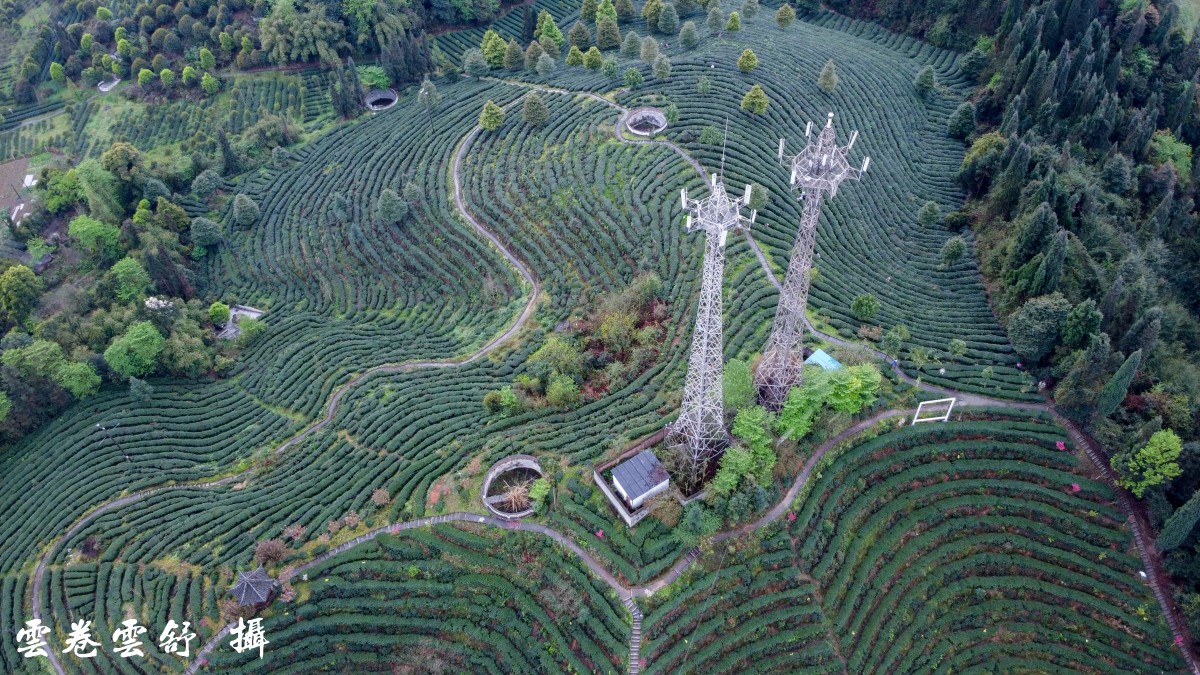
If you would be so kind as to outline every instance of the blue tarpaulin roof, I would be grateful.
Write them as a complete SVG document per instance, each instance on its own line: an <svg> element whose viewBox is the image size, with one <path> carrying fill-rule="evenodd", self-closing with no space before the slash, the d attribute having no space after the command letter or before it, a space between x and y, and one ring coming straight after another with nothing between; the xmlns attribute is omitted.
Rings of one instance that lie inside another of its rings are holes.
<svg viewBox="0 0 1200 675"><path fill-rule="evenodd" d="M834 370L843 368L841 363L821 349L816 349L805 361L806 364L810 364L817 365L826 370Z"/></svg>

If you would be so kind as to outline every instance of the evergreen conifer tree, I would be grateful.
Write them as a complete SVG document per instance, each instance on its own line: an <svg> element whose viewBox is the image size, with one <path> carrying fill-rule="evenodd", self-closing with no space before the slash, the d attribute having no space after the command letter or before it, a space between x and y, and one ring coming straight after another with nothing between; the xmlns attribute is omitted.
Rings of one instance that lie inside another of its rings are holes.
<svg viewBox="0 0 1200 675"><path fill-rule="evenodd" d="M576 21L568 32L568 41L571 46L577 48L581 51L587 49L591 46L592 40L591 32L582 21Z"/></svg>
<svg viewBox="0 0 1200 675"><path fill-rule="evenodd" d="M741 108L757 115L764 114L767 109L769 104L769 100L765 92L760 85L756 84L746 93L741 102Z"/></svg>
<svg viewBox="0 0 1200 675"><path fill-rule="evenodd" d="M479 123L482 128L488 131L494 131L500 127L504 122L505 118L505 111L491 100L488 100L481 111L479 118Z"/></svg>
<svg viewBox="0 0 1200 675"><path fill-rule="evenodd" d="M531 41L525 53L524 61L525 69L529 71L535 71L539 59L544 53L540 45L537 41Z"/></svg>
<svg viewBox="0 0 1200 675"><path fill-rule="evenodd" d="M596 39L597 47L602 50L607 50L617 48L621 45L621 36L617 22L613 19L605 17L598 20L597 25L597 35Z"/></svg>
<svg viewBox="0 0 1200 675"><path fill-rule="evenodd" d="M836 66L832 59L829 59L820 72L817 83L820 88L828 93L832 93L836 88L838 84L838 76Z"/></svg>
<svg viewBox="0 0 1200 675"><path fill-rule="evenodd" d="M634 19L636 15L635 9L631 0L615 0L615 10L617 13L619 23L624 22L626 23Z"/></svg>
<svg viewBox="0 0 1200 675"><path fill-rule="evenodd" d="M510 39L506 47L504 58L504 67L509 70L516 70L521 68L524 62L524 53L515 39Z"/></svg>
<svg viewBox="0 0 1200 675"><path fill-rule="evenodd" d="M533 127L542 127L547 123L549 116L548 108L542 98L536 92L532 92L526 95L522 107L522 115L526 123Z"/></svg>
<svg viewBox="0 0 1200 675"><path fill-rule="evenodd" d="M795 11L790 4L785 3L778 9L775 16L777 25L782 29L785 29L793 23L796 17Z"/></svg>
<svg viewBox="0 0 1200 675"><path fill-rule="evenodd" d="M691 21L686 21L682 26L679 35L680 41L684 48L689 49L694 49L699 44L699 38L695 23Z"/></svg>

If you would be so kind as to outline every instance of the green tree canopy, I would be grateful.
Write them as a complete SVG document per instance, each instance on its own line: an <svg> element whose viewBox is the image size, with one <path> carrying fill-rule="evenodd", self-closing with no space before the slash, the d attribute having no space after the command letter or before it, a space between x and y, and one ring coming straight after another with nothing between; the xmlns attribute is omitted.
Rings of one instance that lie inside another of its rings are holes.
<svg viewBox="0 0 1200 675"><path fill-rule="evenodd" d="M863 294L854 298L851 305L851 311L857 319L864 321L868 321L875 317L880 307L880 302L873 294Z"/></svg>
<svg viewBox="0 0 1200 675"><path fill-rule="evenodd" d="M193 245L202 247L219 244L223 240L223 236L220 226L215 222L207 218L200 217L192 220L190 231L190 235Z"/></svg>
<svg viewBox="0 0 1200 675"><path fill-rule="evenodd" d="M739 359L732 359L725 364L723 371L723 392L724 404L727 408L740 409L748 407L754 402L756 392L750 367L747 362Z"/></svg>
<svg viewBox="0 0 1200 675"><path fill-rule="evenodd" d="M161 354L165 340L157 328L149 320L131 324L124 334L114 339L104 353L104 359L112 370L123 377L143 376L152 372L157 368L159 355Z"/></svg>
<svg viewBox="0 0 1200 675"><path fill-rule="evenodd" d="M546 37L552 40L556 43L557 47L561 49L565 39L561 31L557 26L553 17L547 10L541 10L538 15L537 25L535 31L535 37L541 38Z"/></svg>
<svg viewBox="0 0 1200 675"><path fill-rule="evenodd" d="M725 22L724 16L719 7L714 7L708 10L706 18L706 26L712 36L718 35L721 31Z"/></svg>
<svg viewBox="0 0 1200 675"><path fill-rule="evenodd" d="M610 20L616 24L619 20L618 13L612 0L601 0L598 5L596 10L594 19L598 25L603 20Z"/></svg>
<svg viewBox="0 0 1200 675"><path fill-rule="evenodd" d="M740 410L735 417L731 430L733 435L745 444L751 456L750 473L759 485L768 486L772 478L772 473L777 460L770 431L774 421L771 414L761 406L751 406Z"/></svg>
<svg viewBox="0 0 1200 675"><path fill-rule="evenodd" d="M1096 418L1102 419L1112 414L1125 399L1129 387L1141 363L1142 357L1142 351L1138 350L1129 355L1100 391L1096 403Z"/></svg>
<svg viewBox="0 0 1200 675"><path fill-rule="evenodd" d="M1181 475L1182 470L1177 461L1182 450L1182 440L1173 430L1165 429L1153 434L1146 445L1135 452L1118 455L1113 458L1113 468L1121 474L1120 485L1128 489L1138 498L1142 498L1147 489Z"/></svg>
<svg viewBox="0 0 1200 675"><path fill-rule="evenodd" d="M930 200L925 202L918 212L917 216L919 225L924 228L929 228L937 224L941 218L941 206L936 202Z"/></svg>
<svg viewBox="0 0 1200 675"><path fill-rule="evenodd" d="M655 60L652 67L654 78L661 81L669 78L671 71L671 64L669 59L666 55L660 54Z"/></svg>
<svg viewBox="0 0 1200 675"><path fill-rule="evenodd" d="M5 270L0 276L0 311L6 324L11 325L23 323L36 306L42 289L41 280L37 278L31 269L25 265L17 264Z"/></svg>
<svg viewBox="0 0 1200 675"><path fill-rule="evenodd" d="M1062 329L1062 342L1064 346L1073 349L1081 348L1087 345L1091 337L1099 333L1103 317L1098 308L1095 300L1088 298L1072 308L1067 316Z"/></svg>
<svg viewBox="0 0 1200 675"><path fill-rule="evenodd" d="M98 260L106 260L115 257L120 251L119 243L120 231L116 226L110 225L90 216L80 215L71 220L68 226L68 232L71 237L79 241L83 248L89 255Z"/></svg>
<svg viewBox="0 0 1200 675"><path fill-rule="evenodd" d="M557 334L552 334L542 346L531 355L529 361L531 365L538 364L544 364L551 371L575 377L582 373L585 362L585 356L573 342Z"/></svg>
<svg viewBox="0 0 1200 675"><path fill-rule="evenodd" d="M489 99L485 104L479 116L479 123L482 128L488 131L494 131L500 127L504 122L505 118L505 113L502 108Z"/></svg>
<svg viewBox="0 0 1200 675"><path fill-rule="evenodd" d="M819 74L817 83L820 88L829 94L836 90L839 80L836 65L832 59L829 59L823 67Z"/></svg>
<svg viewBox="0 0 1200 675"><path fill-rule="evenodd" d="M123 220L125 212L120 200L120 194L116 177L104 168L97 159L88 159L81 162L73 171L79 182L80 189L87 203L90 215L100 220L116 223Z"/></svg>
<svg viewBox="0 0 1200 675"><path fill-rule="evenodd" d="M522 115L526 123L534 127L539 127L543 126L548 122L549 114L549 110L542 98L535 92L530 92L525 98L522 107Z"/></svg>
<svg viewBox="0 0 1200 675"><path fill-rule="evenodd" d="M1052 351L1058 340L1062 326L1071 308L1071 304L1059 292L1051 295L1037 297L1028 301L1008 318L1008 335L1017 354L1032 363L1036 363Z"/></svg>
<svg viewBox="0 0 1200 675"><path fill-rule="evenodd" d="M540 44L536 41L531 41L525 53L525 68L529 71L536 72L538 59L545 53Z"/></svg>
<svg viewBox="0 0 1200 675"><path fill-rule="evenodd" d="M751 190L751 197L748 205L752 210L759 211L763 209L768 203L770 199L770 190L765 186L757 182L753 182Z"/></svg>
<svg viewBox="0 0 1200 675"><path fill-rule="evenodd" d="M592 43L592 36L590 31L582 21L576 21L569 30L567 36L568 43L582 52L590 47Z"/></svg>
<svg viewBox="0 0 1200 675"><path fill-rule="evenodd" d="M765 113L769 105L769 100L764 90L759 84L755 84L751 88L745 95L741 102L741 108L753 114L760 115Z"/></svg>
<svg viewBox="0 0 1200 675"><path fill-rule="evenodd" d="M489 28L485 33L481 42L480 49L489 67L494 68L501 68L504 64L505 53L507 46L505 42L494 29Z"/></svg>
<svg viewBox="0 0 1200 675"><path fill-rule="evenodd" d="M650 29L656 28L663 8L662 0L646 0L643 6L641 14L647 25Z"/></svg>
<svg viewBox="0 0 1200 675"><path fill-rule="evenodd" d="M45 378L51 378L58 368L67 362L64 352L59 344L49 340L39 339L21 347L15 347L4 350L1 357L4 365L16 371L24 378L40 377Z"/></svg>
<svg viewBox="0 0 1200 675"><path fill-rule="evenodd" d="M816 418L824 406L828 405L839 412L853 414L874 403L882 382L882 376L875 365L868 363L835 370L825 370L816 366L805 366L803 385L791 389L779 417L778 426L781 435L792 440L801 440L810 432Z"/></svg>
<svg viewBox="0 0 1200 675"><path fill-rule="evenodd" d="M235 196L233 204L233 211L234 219L239 226L248 227L258 221L261 214L257 203L245 194L240 193Z"/></svg>
<svg viewBox="0 0 1200 675"><path fill-rule="evenodd" d="M113 265L110 271L116 286L115 293L118 300L125 303L136 301L141 299L145 291L151 285L151 279L142 264L136 259L127 256Z"/></svg>
<svg viewBox="0 0 1200 675"><path fill-rule="evenodd" d="M598 48L602 50L607 50L617 48L621 45L621 36L618 25L615 19L604 18L597 21L597 35L596 40Z"/></svg>
<svg viewBox="0 0 1200 675"><path fill-rule="evenodd" d="M559 408L571 408L578 404L580 397L579 389L573 378L562 374L554 374L550 378L546 391L546 402L551 406Z"/></svg>
<svg viewBox="0 0 1200 675"><path fill-rule="evenodd" d="M748 73L758 67L759 63L758 59L754 51L750 48L746 48L742 52L737 61L738 68L743 72Z"/></svg>
<svg viewBox="0 0 1200 675"><path fill-rule="evenodd" d="M796 13L790 4L785 3L779 7L775 16L777 24L781 29L785 29L793 23L796 17Z"/></svg>
<svg viewBox="0 0 1200 675"><path fill-rule="evenodd" d="M1200 490L1196 490L1188 501L1178 508L1165 522L1156 541L1156 546L1159 551L1165 552L1177 548L1185 542L1200 519Z"/></svg>
<svg viewBox="0 0 1200 675"><path fill-rule="evenodd" d="M658 18L656 26L659 32L665 35L673 35L679 30L679 16L673 3L668 2L664 4Z"/></svg>
<svg viewBox="0 0 1200 675"><path fill-rule="evenodd" d="M215 95L220 89L220 84L218 80L209 73L205 72L201 79L201 88L210 96Z"/></svg>
<svg viewBox="0 0 1200 675"><path fill-rule="evenodd" d="M638 58L640 51L641 39L634 30L627 30L624 36L620 50L622 56L629 58Z"/></svg>
<svg viewBox="0 0 1200 675"><path fill-rule="evenodd" d="M208 315L209 321L215 326L222 327L229 322L231 314L230 307L225 303L218 301L214 301L210 306L208 310Z"/></svg>
<svg viewBox="0 0 1200 675"><path fill-rule="evenodd" d="M729 495L737 488L743 477L750 475L753 469L754 461L749 451L739 447L729 447L724 453L719 461L718 469L713 479L708 486L709 491L714 495L723 497Z"/></svg>
<svg viewBox="0 0 1200 675"><path fill-rule="evenodd" d="M583 57L583 63L584 67L590 70L599 70L603 64L603 58L600 51L596 46L591 46Z"/></svg>
<svg viewBox="0 0 1200 675"><path fill-rule="evenodd" d="M925 97L933 90L936 85L936 77L931 65L926 65L919 71L914 80L914 87L920 96Z"/></svg>
<svg viewBox="0 0 1200 675"><path fill-rule="evenodd" d="M469 76L479 78L487 74L489 67L488 63L481 50L477 49L467 49L463 55L463 70Z"/></svg>
<svg viewBox="0 0 1200 675"><path fill-rule="evenodd" d="M699 35L694 21L685 21L682 26L679 35L680 41L684 48L689 49L694 49L699 43Z"/></svg>
<svg viewBox="0 0 1200 675"><path fill-rule="evenodd" d="M101 384L101 379L91 364L83 362L65 362L56 369L53 378L56 383L77 398L81 399L92 395L98 392Z"/></svg>
<svg viewBox="0 0 1200 675"><path fill-rule="evenodd" d="M504 68L511 70L517 70L521 68L524 62L524 52L515 39L510 39L506 46L503 61Z"/></svg>
<svg viewBox="0 0 1200 675"><path fill-rule="evenodd" d="M391 225L399 222L407 216L410 208L408 202L401 199L393 189L386 188L381 191L378 203L378 212L381 223Z"/></svg>
<svg viewBox="0 0 1200 675"><path fill-rule="evenodd" d="M647 63L653 63L659 54L658 45L658 41L651 36L647 36L641 40L640 51L640 58Z"/></svg>
<svg viewBox="0 0 1200 675"><path fill-rule="evenodd" d="M975 132L976 116L975 106L971 102L967 101L959 105L951 115L948 120L947 125L947 131L950 136L957 139L965 139Z"/></svg>
<svg viewBox="0 0 1200 675"><path fill-rule="evenodd" d="M577 45L571 45L568 51L567 57L565 59L566 65L572 67L579 67L583 65L583 54Z"/></svg>
<svg viewBox="0 0 1200 675"><path fill-rule="evenodd" d="M948 267L952 267L964 258L966 253L967 248L965 239L961 236L956 235L946 241L941 250L941 257L944 264Z"/></svg>

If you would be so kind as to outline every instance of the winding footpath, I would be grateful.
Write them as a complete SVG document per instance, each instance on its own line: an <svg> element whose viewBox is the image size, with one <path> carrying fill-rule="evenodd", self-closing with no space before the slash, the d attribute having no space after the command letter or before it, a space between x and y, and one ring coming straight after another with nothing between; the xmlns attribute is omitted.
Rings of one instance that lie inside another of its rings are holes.
<svg viewBox="0 0 1200 675"><path fill-rule="evenodd" d="M285 569L280 578L286 581L378 536L450 522L469 522L502 529L541 533L572 552L616 593L632 617L628 669L631 675L639 674L642 613L634 598L651 596L679 578L701 555L699 548L691 549L657 579L640 586L626 586L588 550L566 534L537 523L505 520L477 513L456 512L391 524L368 532L331 549L302 564ZM1127 491L1119 487L1105 455L1098 445L1072 422L1060 416L1049 403L1014 402L932 386L910 376L896 365L891 366L898 377L907 383L938 394L956 397L958 406L995 407L1049 411L1078 447L1083 449L1113 489L1127 513L1135 543L1148 575L1147 579L1165 615L1173 635L1193 675L1200 675L1200 670L1186 625L1177 611L1143 510ZM530 299L511 327L469 356L453 359L383 364L364 371L333 390L323 416L280 444L274 452L279 455L331 423L345 393L372 375L427 369L448 369L476 362L516 335L534 314L541 284L530 268L468 210L462 192L460 168L468 147L482 129L478 124L459 142L451 166L455 206L460 216L503 255L530 288ZM826 453L883 421L912 415L912 409L885 410L857 423L816 447L782 499L757 520L713 537L713 542L722 542L752 533L783 517ZM50 544L38 561L33 577L32 617L41 619L41 592L44 575L53 554L67 540L100 515L164 492L183 489L210 489L248 477L254 470L253 466L243 472L210 481L177 484L148 489L108 501L83 515L59 538ZM679 146L666 140L630 139L621 132L629 110L596 94L510 80L487 78L505 84L552 94L586 98L605 104L621 113L613 132L621 143L665 146L677 153L707 181L708 177L702 165ZM208 640L198 651L184 672L193 675L207 663L206 658L230 633L228 624ZM770 283L779 288L780 284L758 244L748 232L744 233ZM859 347L865 346L817 331L805 317L806 327L819 337L837 345ZM53 649L48 659L56 674L66 674ZM891 365L891 359L880 351L865 347ZM503 108L515 107L522 100L519 96Z"/></svg>
<svg viewBox="0 0 1200 675"><path fill-rule="evenodd" d="M467 210L463 196L459 168L468 146L482 127L476 126L460 142L452 163L452 172L455 204L458 212L479 234L490 242L518 272L529 288L529 299L513 325L472 354L463 358L383 364L363 371L335 389L327 402L323 416L281 443L274 451L275 456L281 454L325 427L334 419L343 396L351 389L369 377L384 373L410 372L415 370L455 368L475 362L485 357L517 334L534 314L541 288L540 282L525 263L503 245L497 236L485 227ZM43 580L50 559L63 542L76 534L97 517L157 494L184 489L209 489L229 484L250 476L256 467L251 467L241 472L218 479L201 482L189 482L147 489L108 501L83 515L60 537L50 545L39 559L34 571L31 604L32 618L41 619L41 595ZM202 657L210 651L219 637L223 637L229 631L227 626L207 643L186 671L193 674ZM47 658L57 675L65 675L65 671L53 649Z"/></svg>

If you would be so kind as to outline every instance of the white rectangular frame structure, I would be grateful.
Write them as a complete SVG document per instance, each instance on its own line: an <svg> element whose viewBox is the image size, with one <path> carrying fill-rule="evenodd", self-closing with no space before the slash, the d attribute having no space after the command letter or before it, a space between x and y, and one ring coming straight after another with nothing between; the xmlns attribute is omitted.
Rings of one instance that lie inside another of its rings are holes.
<svg viewBox="0 0 1200 675"><path fill-rule="evenodd" d="M923 422L943 422L948 421L957 398L948 398L921 402L912 420L912 424ZM922 418L922 413L926 406L932 407L945 406L945 413L934 416L926 417Z"/></svg>

